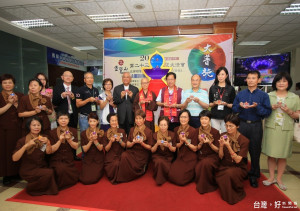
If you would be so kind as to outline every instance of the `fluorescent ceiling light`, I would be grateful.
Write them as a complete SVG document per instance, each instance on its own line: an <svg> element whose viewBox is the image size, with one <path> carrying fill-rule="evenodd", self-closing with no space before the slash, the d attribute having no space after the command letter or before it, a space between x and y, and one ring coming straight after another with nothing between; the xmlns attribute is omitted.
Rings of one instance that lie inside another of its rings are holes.
<svg viewBox="0 0 300 211"><path fill-rule="evenodd" d="M284 8L286 9L279 14L283 15L287 15L300 14L300 4L291 4L290 7Z"/></svg>
<svg viewBox="0 0 300 211"><path fill-rule="evenodd" d="M122 14L105 14L91 15L87 15L90 19L96 23L101 22L128 22L133 21L133 20L129 13L124 13Z"/></svg>
<svg viewBox="0 0 300 211"><path fill-rule="evenodd" d="M205 18L209 17L211 18L220 17L224 17L226 14L229 8L230 7L224 7L222 8L213 8L199 9L185 10L181 10L180 18L182 19L197 18L201 17Z"/></svg>
<svg viewBox="0 0 300 211"><path fill-rule="evenodd" d="M80 50L78 51L87 50L96 50L97 48L93 46L77 46L72 48L76 49L74 50Z"/></svg>
<svg viewBox="0 0 300 211"><path fill-rule="evenodd" d="M240 42L238 45L253 46L260 46L268 44L270 41L242 41L244 42Z"/></svg>
<svg viewBox="0 0 300 211"><path fill-rule="evenodd" d="M45 27L54 26L53 24L43 19L35 19L31 20L25 20L15 21L11 21L12 23L20 26L26 28L30 28Z"/></svg>

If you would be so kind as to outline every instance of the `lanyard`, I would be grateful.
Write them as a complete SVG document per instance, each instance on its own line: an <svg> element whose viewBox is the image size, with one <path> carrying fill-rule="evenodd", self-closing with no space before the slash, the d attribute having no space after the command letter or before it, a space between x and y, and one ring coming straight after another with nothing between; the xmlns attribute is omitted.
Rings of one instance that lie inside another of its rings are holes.
<svg viewBox="0 0 300 211"><path fill-rule="evenodd" d="M93 98L95 93L93 92L95 91L93 85L92 88L92 94L89 88L85 85L89 92L92 96Z"/></svg>
<svg viewBox="0 0 300 211"><path fill-rule="evenodd" d="M224 89L221 95L220 90L218 87L218 91L220 98L221 101L225 92L225 86Z"/></svg>

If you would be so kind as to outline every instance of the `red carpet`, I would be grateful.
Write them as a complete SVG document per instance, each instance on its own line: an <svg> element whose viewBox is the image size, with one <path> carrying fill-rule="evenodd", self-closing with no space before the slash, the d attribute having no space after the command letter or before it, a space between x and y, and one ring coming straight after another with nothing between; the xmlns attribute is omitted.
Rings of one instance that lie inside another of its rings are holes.
<svg viewBox="0 0 300 211"><path fill-rule="evenodd" d="M259 188L255 189L250 187L249 182L245 181L246 198L240 202L234 205L230 205L221 199L218 190L214 192L202 195L197 193L194 182L184 187L176 186L168 182L161 186L156 186L155 182L152 177L152 170L148 168L148 172L142 177L134 181L127 183L115 185L111 184L105 176L97 184L85 186L80 183L68 189L61 191L55 196L30 196L23 190L11 198L7 199L7 201L21 202L26 203L60 207L87 210L144 210L153 210L157 211L176 210L180 211L193 210L256 210L275 210L275 201L281 201L281 208L286 210L287 208L282 207L284 201L286 207L291 200L286 196L274 185L270 187L264 187L261 182L265 179L263 175L259 183ZM254 203L257 202L261 203L264 200L267 204L267 209L254 209ZM299 210L297 207L293 210Z"/></svg>

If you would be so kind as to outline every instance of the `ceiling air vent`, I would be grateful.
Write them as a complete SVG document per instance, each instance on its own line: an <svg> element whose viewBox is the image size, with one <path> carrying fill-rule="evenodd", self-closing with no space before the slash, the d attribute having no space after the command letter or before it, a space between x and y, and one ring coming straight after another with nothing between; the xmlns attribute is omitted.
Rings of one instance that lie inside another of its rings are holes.
<svg viewBox="0 0 300 211"><path fill-rule="evenodd" d="M80 12L75 8L69 5L65 6L55 6L54 9L58 12L64 16L71 16L80 15Z"/></svg>

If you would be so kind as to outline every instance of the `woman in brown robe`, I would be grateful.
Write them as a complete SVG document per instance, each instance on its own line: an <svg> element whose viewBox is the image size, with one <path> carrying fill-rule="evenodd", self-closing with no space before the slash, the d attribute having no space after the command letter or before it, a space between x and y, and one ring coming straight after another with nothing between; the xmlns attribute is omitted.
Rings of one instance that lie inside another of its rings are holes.
<svg viewBox="0 0 300 211"><path fill-rule="evenodd" d="M14 176L18 175L19 167L19 162L12 162L12 154L16 145L18 139L21 138L21 129L22 119L18 117L17 109L19 104L18 103L19 99L24 95L18 92L14 92L15 78L9 74L5 74L1 76L0 80L2 88L2 91L0 95L0 157L0 177L3 177L3 185L9 185Z"/></svg>
<svg viewBox="0 0 300 211"><path fill-rule="evenodd" d="M211 112L207 110L204 110L199 114L201 126L198 130L198 161L195 168L195 174L196 190L201 194L211 192L217 189L217 185L215 179L215 173L220 163L218 155L218 149L219 143L218 141L220 137L219 131L214 128L210 125L211 116Z"/></svg>
<svg viewBox="0 0 300 211"><path fill-rule="evenodd" d="M176 146L177 148L177 157L175 161L171 165L168 177L169 181L177 185L181 185L182 186L187 184L193 181L195 173L194 169L197 161L197 157L196 153L197 149L197 130L192 127L188 124L191 116L189 111L186 109L180 110L179 116L180 126L175 128L174 130L177 142Z"/></svg>
<svg viewBox="0 0 300 211"><path fill-rule="evenodd" d="M88 122L89 126L87 130L81 132L81 145L84 152L84 158L82 162L82 168L79 179L81 183L87 185L96 183L100 180L103 175L104 171L104 156L103 145L104 131L98 128L99 122L98 116L95 112L91 112L88 116Z"/></svg>
<svg viewBox="0 0 300 211"><path fill-rule="evenodd" d="M36 116L37 116L42 120L43 124L43 131L41 131L45 134L49 133L51 128L49 119L47 115L53 114L52 113L53 107L50 98L43 96L40 92L42 88L42 84L39 79L34 78L29 81L29 94L22 97L20 100L18 108L18 115L19 117L23 117L24 119L22 126L22 135L24 136L29 132L27 131L26 130L25 123L29 117Z"/></svg>
<svg viewBox="0 0 300 211"><path fill-rule="evenodd" d="M58 113L57 116L58 127L50 131L50 139L52 147L52 154L50 157L49 166L54 169L56 182L58 186L59 190L67 188L74 185L78 182L79 176L79 170L75 167L74 162L73 150L75 150L78 148L77 129L68 127L69 120L69 115L66 113Z"/></svg>
<svg viewBox="0 0 300 211"><path fill-rule="evenodd" d="M125 149L127 140L125 130L118 128L118 119L117 114L113 113L109 113L107 117L107 121L110 123L110 127L105 134L104 137L103 145L106 152L104 163L104 167L106 174L107 177L112 184L116 184L116 180L118 172L121 156Z"/></svg>
<svg viewBox="0 0 300 211"><path fill-rule="evenodd" d="M161 185L165 183L167 181L168 175L171 165L171 163L174 158L174 153L176 150L176 140L174 132L170 131L168 131L169 122L170 122L169 118L166 116L160 116L158 120L159 131L154 134L153 137L154 146L151 149L152 153L152 160L154 164L153 172L153 176L155 180L157 185Z"/></svg>
<svg viewBox="0 0 300 211"><path fill-rule="evenodd" d="M145 123L146 127L150 128L153 133L155 132L154 117L154 116L153 112L157 110L158 106L156 103L156 98L157 98L154 92L149 90L148 88L149 86L149 79L147 78L142 78L141 81L141 86L142 88L138 94L136 94L133 104L133 109L134 113L135 111L140 109L144 111L146 115L146 119Z"/></svg>
<svg viewBox="0 0 300 211"><path fill-rule="evenodd" d="M131 128L127 141L126 145L127 149L126 151L122 153L116 182L120 183L121 182L127 182L135 179L143 175L146 171L150 156L150 151L153 144L152 137L153 136L152 131L144 125L146 114L141 110L137 110L135 113L135 127Z"/></svg>
<svg viewBox="0 0 300 211"><path fill-rule="evenodd" d="M27 119L26 126L30 132L24 137L18 140L12 159L14 161L19 161L21 158L21 164L19 173L22 179L26 180L28 183L26 189L27 193L34 196L43 195L54 195L58 193L58 188L55 181L54 173L53 169L47 167L47 164L45 158L45 154L51 154L52 150L50 142L46 136L40 134L42 129L42 120L38 117L34 116Z"/></svg>
<svg viewBox="0 0 300 211"><path fill-rule="evenodd" d="M219 156L221 159L221 163L217 171L216 176L216 181L219 187L222 199L226 201L230 204L234 204L242 200L246 195L244 188L243 182L247 175L247 157L249 141L246 137L239 133L237 129L238 129L240 121L236 115L230 114L224 118L227 131L227 133L221 134L219 149Z"/></svg>

